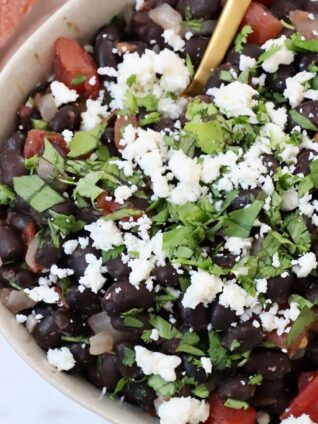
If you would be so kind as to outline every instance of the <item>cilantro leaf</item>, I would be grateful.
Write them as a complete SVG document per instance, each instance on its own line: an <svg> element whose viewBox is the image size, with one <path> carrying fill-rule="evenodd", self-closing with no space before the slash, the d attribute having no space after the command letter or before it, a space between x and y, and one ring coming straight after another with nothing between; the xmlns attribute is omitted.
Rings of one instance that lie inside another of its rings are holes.
<svg viewBox="0 0 318 424"><path fill-rule="evenodd" d="M90 198L92 202L102 193L104 192L104 190L96 185L99 180L104 176L104 172L102 171L94 171L96 172L91 172L89 173L84 177L80 179L79 180L73 194L76 198L76 195L81 195L79 196Z"/></svg>
<svg viewBox="0 0 318 424"><path fill-rule="evenodd" d="M76 158L81 156L86 155L96 149L101 136L105 129L105 124L102 124L92 130L88 131L79 131L75 133L71 141L69 146L70 150L67 156L71 158Z"/></svg>
<svg viewBox="0 0 318 424"><path fill-rule="evenodd" d="M128 367L132 367L134 365L135 361L135 356L136 358L135 352L134 350L127 347L124 347L124 351L123 364Z"/></svg>
<svg viewBox="0 0 318 424"><path fill-rule="evenodd" d="M310 309L306 306L301 310L301 313L293 324L287 338L288 345L291 346L299 341L300 338L303 334L317 318L315 313Z"/></svg>
<svg viewBox="0 0 318 424"><path fill-rule="evenodd" d="M114 397L120 393L121 393L123 389L124 389L128 382L128 380L124 377L122 377L118 382L112 395L112 397Z"/></svg>
<svg viewBox="0 0 318 424"><path fill-rule="evenodd" d="M253 31L252 27L249 25L245 25L240 32L236 37L234 42L235 46L235 51L238 53L242 53L244 43L245 44L246 44L248 37Z"/></svg>
<svg viewBox="0 0 318 424"><path fill-rule="evenodd" d="M209 331L208 335L209 341L209 348L208 352L214 369L221 371L230 366L231 362L230 358L228 356L227 351L222 345L220 337L217 333L216 331Z"/></svg>
<svg viewBox="0 0 318 424"><path fill-rule="evenodd" d="M197 138L197 142L199 146L204 153L211 154L217 153L222 151L225 143L223 132L220 122L216 120L212 121L204 122L190 122L185 125L184 129L189 132L195 134Z"/></svg>
<svg viewBox="0 0 318 424"><path fill-rule="evenodd" d="M71 85L77 85L81 84L87 80L87 79L86 75L82 74L80 74L76 75L73 79L72 78Z"/></svg>
<svg viewBox="0 0 318 424"><path fill-rule="evenodd" d="M296 110L294 109L293 109L289 111L289 114L292 120L303 129L314 131L318 131L318 127L314 125L311 121L311 120L304 116Z"/></svg>
<svg viewBox="0 0 318 424"><path fill-rule="evenodd" d="M196 386L192 391L192 394L197 397L203 399L204 399L210 396L208 395L210 394L208 389L204 384Z"/></svg>
<svg viewBox="0 0 318 424"><path fill-rule="evenodd" d="M311 162L310 167L310 176L315 188L318 188L318 160L314 160L316 161Z"/></svg>
<svg viewBox="0 0 318 424"><path fill-rule="evenodd" d="M57 171L61 174L64 172L64 166L65 164L64 159L59 153L47 139L45 139L44 146L45 146L43 155L43 159L44 159L55 167Z"/></svg>
<svg viewBox="0 0 318 424"><path fill-rule="evenodd" d="M48 130L48 126L47 122L46 122L42 120L35 119L31 119L31 124L33 129L44 130Z"/></svg>
<svg viewBox="0 0 318 424"><path fill-rule="evenodd" d="M291 40L288 40L288 48L295 51L300 52L311 52L318 53L318 41L315 39L303 39L303 37L298 33L292 35Z"/></svg>
<svg viewBox="0 0 318 424"><path fill-rule="evenodd" d="M118 221L124 219L122 218L126 218L136 216L141 216L142 213L143 212L137 209L133 209L122 207L124 208L121 208L112 213L106 215L101 218L107 221Z"/></svg>
<svg viewBox="0 0 318 424"><path fill-rule="evenodd" d="M273 46L260 55L258 60L258 64L261 64L272 57L274 55L281 50L281 47L277 45L274 44Z"/></svg>
<svg viewBox="0 0 318 424"><path fill-rule="evenodd" d="M231 398L227 399L223 406L225 406L232 409L241 409L246 410L249 408L249 404L246 402L233 399L229 399Z"/></svg>
<svg viewBox="0 0 318 424"><path fill-rule="evenodd" d="M286 217L285 222L286 229L290 236L292 240L297 246L299 250L303 253L307 252L310 248L311 240L310 234L304 221L303 217L299 213L295 213Z"/></svg>
<svg viewBox="0 0 318 424"><path fill-rule="evenodd" d="M119 245L121 246L117 246L107 251L102 251L103 264L104 263L106 263L111 260L115 259L121 255L124 251L125 250L125 246L123 245Z"/></svg>
<svg viewBox="0 0 318 424"><path fill-rule="evenodd" d="M263 207L264 201L256 200L253 204L246 208L233 211L226 217L222 220L222 224L224 228L225 234L230 237L235 237L248 238L253 225L255 221Z"/></svg>
<svg viewBox="0 0 318 424"><path fill-rule="evenodd" d="M16 197L15 193L7 186L3 184L0 184L0 204L3 205L7 205L14 201Z"/></svg>
<svg viewBox="0 0 318 424"><path fill-rule="evenodd" d="M149 321L152 326L157 329L161 338L168 340L176 339L181 337L181 333L167 321L157 315L151 314L150 315Z"/></svg>
<svg viewBox="0 0 318 424"><path fill-rule="evenodd" d="M176 382L168 382L158 375L153 375L148 378L148 384L158 395L170 397L174 395L176 392Z"/></svg>

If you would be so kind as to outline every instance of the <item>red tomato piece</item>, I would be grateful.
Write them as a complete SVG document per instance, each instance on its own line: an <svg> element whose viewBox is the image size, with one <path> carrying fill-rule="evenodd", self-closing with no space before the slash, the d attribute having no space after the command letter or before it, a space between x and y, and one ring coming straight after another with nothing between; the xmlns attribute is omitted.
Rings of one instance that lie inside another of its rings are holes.
<svg viewBox="0 0 318 424"><path fill-rule="evenodd" d="M108 200L105 198L109 195L105 192L99 195L96 202L96 208L101 210L105 216L106 215L111 214L122 207L120 204L112 200Z"/></svg>
<svg viewBox="0 0 318 424"><path fill-rule="evenodd" d="M29 245L36 235L37 232L36 227L34 223L30 223L26 225L23 230L23 237L27 245L28 247Z"/></svg>
<svg viewBox="0 0 318 424"><path fill-rule="evenodd" d="M224 406L224 400L215 395L210 398L210 415L208 419L205 424L256 424L256 412L251 406L247 410L239 409L234 409Z"/></svg>
<svg viewBox="0 0 318 424"><path fill-rule="evenodd" d="M243 25L248 25L252 27L253 31L248 37L248 43L253 43L261 45L270 39L274 38L279 35L283 27L283 26L279 20L271 14L271 13L266 7L259 3L254 2L250 5L245 16L243 20Z"/></svg>
<svg viewBox="0 0 318 424"><path fill-rule="evenodd" d="M276 331L271 332L266 334L266 340L267 340L275 344L279 348L287 350L290 358L292 358L301 350L306 348L308 344L308 334L309 328L303 330L303 332L297 340L291 345L288 344L288 335L289 334L285 333L281 335L278 335Z"/></svg>
<svg viewBox="0 0 318 424"><path fill-rule="evenodd" d="M56 79L62 82L70 88L75 90L79 93L83 93L87 97L97 97L100 87L100 80L97 71L97 67L93 59L77 41L69 38L60 38L55 42L54 49L55 53L54 66L54 70L56 77ZM75 85L71 83L77 76L85 76L85 81ZM89 83L91 77L95 77L95 84L93 85Z"/></svg>
<svg viewBox="0 0 318 424"><path fill-rule="evenodd" d="M314 422L318 422L318 405L317 401L318 393L318 375L315 375L313 379L306 385L304 383L304 388L296 397L292 402L290 406L281 416L281 420L285 419L291 416L298 417L304 414L309 415Z"/></svg>
<svg viewBox="0 0 318 424"><path fill-rule="evenodd" d="M44 148L44 140L46 139L52 143L58 146L67 154L69 150L63 136L57 133L52 133L42 130L33 129L28 132L24 147L24 158L30 158L34 156L42 153Z"/></svg>

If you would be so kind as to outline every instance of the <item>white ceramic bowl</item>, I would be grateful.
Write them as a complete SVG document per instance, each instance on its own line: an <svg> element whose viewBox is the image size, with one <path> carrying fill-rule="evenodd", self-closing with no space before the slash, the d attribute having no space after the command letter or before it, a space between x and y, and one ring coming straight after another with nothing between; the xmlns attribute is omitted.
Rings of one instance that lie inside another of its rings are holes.
<svg viewBox="0 0 318 424"><path fill-rule="evenodd" d="M37 83L45 80L50 74L52 70L52 47L56 38L63 36L78 38L84 42L90 39L99 27L106 23L132 0L71 0L52 16L23 44L6 65L0 74L0 141L3 142L13 129L16 111L19 105L24 101L27 94ZM85 407L116 424L153 424L158 421L147 416L138 408L125 403L121 403L117 400L112 401L106 398L99 399L100 391L83 379L58 372L47 363L45 354L35 343L24 327L17 323L14 316L0 304L0 331L20 356L36 371L51 384L70 397Z"/></svg>

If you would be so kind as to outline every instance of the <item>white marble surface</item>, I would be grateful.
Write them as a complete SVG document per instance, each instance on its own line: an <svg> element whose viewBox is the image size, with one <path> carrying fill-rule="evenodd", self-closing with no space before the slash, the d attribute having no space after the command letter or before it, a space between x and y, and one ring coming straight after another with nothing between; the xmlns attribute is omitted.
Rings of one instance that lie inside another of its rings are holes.
<svg viewBox="0 0 318 424"><path fill-rule="evenodd" d="M7 424L94 424L111 424L80 406L59 392L40 377L31 369L24 362L12 349L0 334L0 424Z"/></svg>

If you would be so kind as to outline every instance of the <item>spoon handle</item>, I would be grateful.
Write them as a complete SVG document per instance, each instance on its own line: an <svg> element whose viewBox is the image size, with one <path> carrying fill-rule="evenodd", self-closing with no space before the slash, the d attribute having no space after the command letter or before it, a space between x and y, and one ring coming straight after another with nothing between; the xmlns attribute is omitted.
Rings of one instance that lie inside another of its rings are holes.
<svg viewBox="0 0 318 424"><path fill-rule="evenodd" d="M219 66L222 62L238 30L244 16L252 0L227 0L214 32L209 43L200 65L191 84L187 89L185 94L193 96L194 95L201 94L212 71Z"/></svg>

